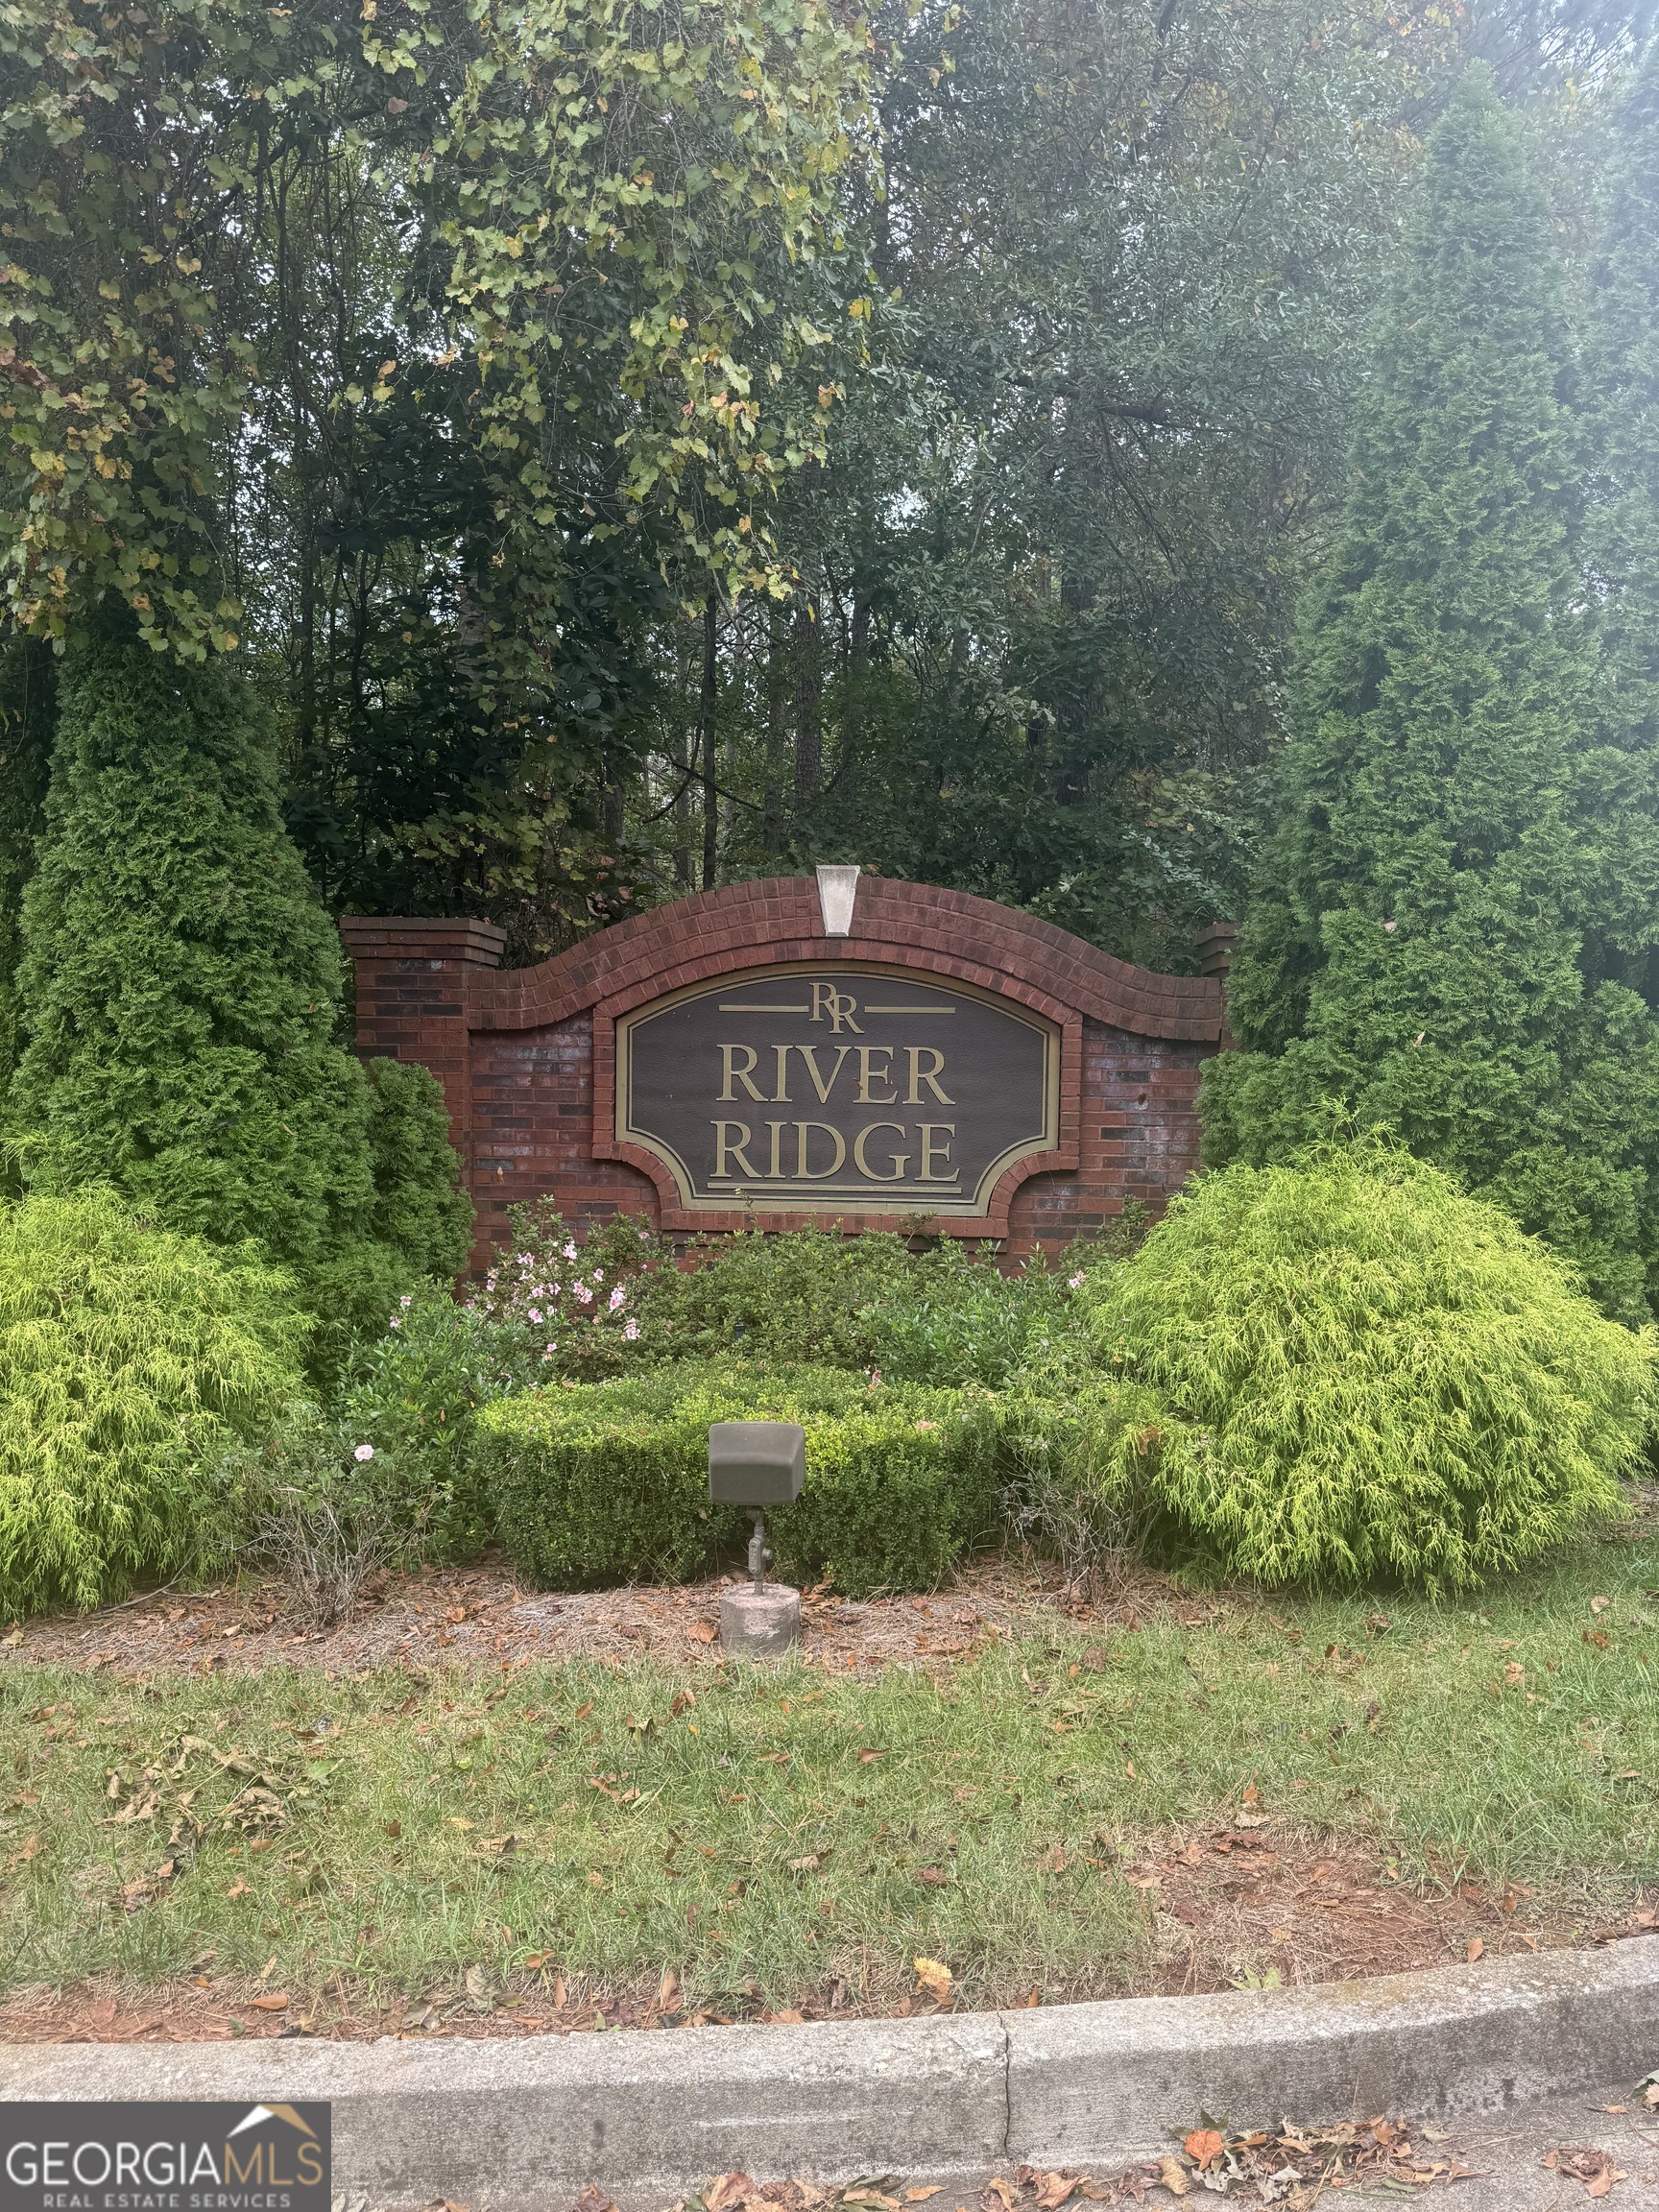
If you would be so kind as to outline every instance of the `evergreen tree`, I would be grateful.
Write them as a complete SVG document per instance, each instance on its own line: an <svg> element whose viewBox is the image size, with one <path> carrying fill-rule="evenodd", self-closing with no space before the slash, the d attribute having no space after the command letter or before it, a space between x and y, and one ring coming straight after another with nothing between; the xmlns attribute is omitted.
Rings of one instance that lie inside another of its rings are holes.
<svg viewBox="0 0 1659 2212"><path fill-rule="evenodd" d="M21 1047L14 979L21 951L21 907L23 891L33 868L44 803L55 713L56 667L50 648L40 641L14 634L0 651L0 1098L4 1094ZM11 1181L0 1161L0 1189Z"/></svg>
<svg viewBox="0 0 1659 2212"><path fill-rule="evenodd" d="M1593 882L1592 951L1603 969L1637 988L1650 1006L1659 1005L1659 46L1656 42L1619 113L1606 227L1590 285L1582 391L1592 451L1586 535L1586 565L1601 644L1595 720L1599 747L1586 765L1587 815L1603 829L1605 858Z"/></svg>
<svg viewBox="0 0 1659 2212"><path fill-rule="evenodd" d="M1608 972L1594 928L1608 849L1623 848L1632 795L1603 774L1606 749L1593 747L1594 664L1582 619L1576 540L1581 493L1575 424L1561 397L1566 349L1559 283L1543 200L1527 178L1517 130L1479 66L1466 73L1431 140L1401 272L1358 415L1350 485L1339 541L1305 612L1282 819L1247 925L1231 998L1245 1050L1213 1064L1206 1082L1207 1158L1280 1160L1338 1120L1388 1128L1576 1258L1608 1310L1638 1319L1654 1241L1653 1161L1659 1145L1659 1034L1642 997Z"/></svg>
<svg viewBox="0 0 1659 2212"><path fill-rule="evenodd" d="M280 819L275 748L252 686L223 659L194 665L143 648L126 617L72 643L60 679L57 740L37 865L24 896L18 996L26 1041L7 1099L7 1132L29 1188L60 1192L104 1180L168 1226L231 1244L250 1238L293 1269L325 1325L325 1354L349 1325L377 1322L400 1285L419 1273L449 1274L463 1262L471 1209L458 1190L438 1086L415 1070L379 1084L333 1039L343 981L338 943Z"/></svg>

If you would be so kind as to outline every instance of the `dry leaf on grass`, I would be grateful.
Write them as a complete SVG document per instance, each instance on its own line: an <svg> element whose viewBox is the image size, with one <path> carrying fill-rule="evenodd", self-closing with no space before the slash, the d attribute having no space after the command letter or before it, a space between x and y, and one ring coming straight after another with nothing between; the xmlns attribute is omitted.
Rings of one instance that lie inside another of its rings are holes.
<svg viewBox="0 0 1659 2212"><path fill-rule="evenodd" d="M939 1960L918 1956L914 1961L918 1993L929 1996L942 2005L949 2001L953 1987L953 1976L949 1967Z"/></svg>

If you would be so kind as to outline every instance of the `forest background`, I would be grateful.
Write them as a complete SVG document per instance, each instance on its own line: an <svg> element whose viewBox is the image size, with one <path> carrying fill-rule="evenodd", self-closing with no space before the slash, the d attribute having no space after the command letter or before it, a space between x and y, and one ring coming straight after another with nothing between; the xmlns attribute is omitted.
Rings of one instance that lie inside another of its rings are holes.
<svg viewBox="0 0 1659 2212"><path fill-rule="evenodd" d="M47 118L55 178L57 292L63 347L86 343L70 292L98 285L97 345L151 362L155 433L68 419L39 379L39 313L12 319L12 391L60 475L48 521L9 530L12 613L36 634L9 647L0 898L13 908L36 843L52 731L53 641L87 587L117 586L157 646L235 654L276 715L288 824L328 910L488 914L524 962L657 899L833 857L1018 902L1129 959L1190 972L1201 924L1240 910L1272 790L1295 602L1333 538L1354 404L1425 137L1470 57L1484 56L1525 129L1571 277L1587 281L1621 86L1648 24L1627 6L1310 4L1310 0L988 0L879 9L867 24L792 0L514 11L362 0L361 12L170 6L0 12L0 59ZM96 53L115 98L71 129ZM104 451L137 456L125 482L103 478Z"/></svg>

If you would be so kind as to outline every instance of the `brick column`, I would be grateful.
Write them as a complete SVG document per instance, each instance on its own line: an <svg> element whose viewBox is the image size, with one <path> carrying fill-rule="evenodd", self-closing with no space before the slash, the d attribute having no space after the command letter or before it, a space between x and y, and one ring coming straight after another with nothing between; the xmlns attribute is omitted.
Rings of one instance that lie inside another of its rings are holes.
<svg viewBox="0 0 1659 2212"><path fill-rule="evenodd" d="M469 1022L475 979L499 966L505 934L492 923L467 919L344 917L338 926L356 974L356 1048L363 1057L387 1057L428 1067L443 1085L450 1118L452 1142L462 1158L464 1186L470 1187L472 1160Z"/></svg>

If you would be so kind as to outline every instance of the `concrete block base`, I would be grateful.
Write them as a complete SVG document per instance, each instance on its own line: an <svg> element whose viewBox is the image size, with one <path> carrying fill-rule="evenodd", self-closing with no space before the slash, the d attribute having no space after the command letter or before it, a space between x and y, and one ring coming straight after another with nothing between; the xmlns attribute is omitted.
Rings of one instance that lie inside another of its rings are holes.
<svg viewBox="0 0 1659 2212"><path fill-rule="evenodd" d="M725 1589L721 1597L720 1634L723 1649L734 1655L767 1660L784 1656L800 1638L802 1620L801 1592L789 1586L768 1583L757 1589L747 1583Z"/></svg>

